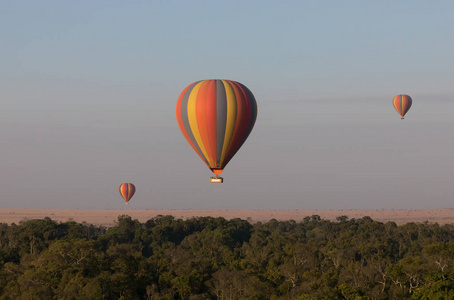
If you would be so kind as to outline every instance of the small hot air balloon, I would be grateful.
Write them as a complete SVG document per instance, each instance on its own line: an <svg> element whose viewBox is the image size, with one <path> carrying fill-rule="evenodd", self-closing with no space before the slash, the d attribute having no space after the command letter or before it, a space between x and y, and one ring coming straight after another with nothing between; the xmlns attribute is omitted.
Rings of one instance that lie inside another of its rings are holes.
<svg viewBox="0 0 454 300"><path fill-rule="evenodd" d="M412 104L412 100L410 96L401 94L394 97L393 102L393 104L398 113L401 115L401 119L404 119L405 114L407 113L410 108Z"/></svg>
<svg viewBox="0 0 454 300"><path fill-rule="evenodd" d="M119 187L119 192L122 197L126 202L127 205L128 203L133 196L135 192L135 186L131 183L122 183Z"/></svg>
<svg viewBox="0 0 454 300"><path fill-rule="evenodd" d="M178 99L176 107L176 118L180 129L190 145L215 175L209 182L223 182L223 178L219 176L225 167L247 139L255 124L257 113L257 103L252 93L244 84L229 80L201 80L193 83L184 89Z"/></svg>

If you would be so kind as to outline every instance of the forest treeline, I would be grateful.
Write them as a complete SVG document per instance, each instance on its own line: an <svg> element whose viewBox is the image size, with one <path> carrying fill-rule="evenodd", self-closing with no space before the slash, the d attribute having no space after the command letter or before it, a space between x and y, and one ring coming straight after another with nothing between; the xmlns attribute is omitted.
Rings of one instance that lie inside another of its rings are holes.
<svg viewBox="0 0 454 300"><path fill-rule="evenodd" d="M323 220L318 216L307 217L301 222L272 220L266 223L251 224L248 220L201 217L183 220L168 216L158 216L143 223L125 215L119 217L115 227L105 228L77 222L55 222L49 218L25 221L18 224L0 224L0 299L258 299L454 299L454 226L423 223L410 223L400 226L392 222L382 223L367 217L359 219L349 219L343 216L334 221Z"/></svg>

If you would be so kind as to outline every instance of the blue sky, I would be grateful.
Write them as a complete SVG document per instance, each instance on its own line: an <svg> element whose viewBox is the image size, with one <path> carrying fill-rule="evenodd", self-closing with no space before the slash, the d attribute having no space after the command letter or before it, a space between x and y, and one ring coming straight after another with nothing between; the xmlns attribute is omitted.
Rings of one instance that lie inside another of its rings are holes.
<svg viewBox="0 0 454 300"><path fill-rule="evenodd" d="M452 208L454 168L453 154L454 74L454 4L450 1L221 1L9 1L0 1L0 18L0 136L3 148L0 164L1 207L116 209L190 208L249 209L347 209ZM232 79L245 84L256 96L259 111L256 125L249 139L226 168L223 185L209 184L210 172L181 136L174 116L175 104L180 92L193 81L212 78ZM405 121L401 121L391 104L392 98L399 93L409 94L414 101ZM116 190L121 182L133 182L138 190L129 207L125 207Z"/></svg>

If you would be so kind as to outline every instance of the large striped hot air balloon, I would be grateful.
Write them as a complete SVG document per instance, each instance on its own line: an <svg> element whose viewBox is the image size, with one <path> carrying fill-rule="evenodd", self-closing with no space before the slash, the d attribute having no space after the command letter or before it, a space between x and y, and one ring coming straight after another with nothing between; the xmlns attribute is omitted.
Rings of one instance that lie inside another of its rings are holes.
<svg viewBox="0 0 454 300"><path fill-rule="evenodd" d="M218 176L247 139L255 124L257 113L257 105L254 97L250 90L242 84L231 80L202 80L189 85L179 96L176 107L176 118L181 131L190 145L216 176L211 178L210 182L223 182L222 178Z"/></svg>
<svg viewBox="0 0 454 300"><path fill-rule="evenodd" d="M407 113L410 108L412 104L412 100L410 96L401 94L394 97L393 102L393 104L398 113L401 115L401 119L404 119L405 114Z"/></svg>
<svg viewBox="0 0 454 300"><path fill-rule="evenodd" d="M119 192L122 197L126 202L127 205L128 203L134 194L135 192L135 186L131 183L122 183L119 187Z"/></svg>

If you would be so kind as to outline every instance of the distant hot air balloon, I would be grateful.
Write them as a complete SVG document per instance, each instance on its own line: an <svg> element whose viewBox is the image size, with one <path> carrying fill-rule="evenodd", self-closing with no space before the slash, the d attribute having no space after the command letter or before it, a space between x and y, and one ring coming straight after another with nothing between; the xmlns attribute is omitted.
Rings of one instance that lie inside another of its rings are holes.
<svg viewBox="0 0 454 300"><path fill-rule="evenodd" d="M191 84L183 90L178 99L176 107L176 118L181 131L190 145L216 176L211 178L210 182L223 182L223 178L218 176L247 139L255 124L257 113L257 104L251 91L241 83L229 80L202 80Z"/></svg>
<svg viewBox="0 0 454 300"><path fill-rule="evenodd" d="M131 183L124 183L119 186L119 192L120 194L126 202L127 205L128 203L133 196L135 192L135 186Z"/></svg>
<svg viewBox="0 0 454 300"><path fill-rule="evenodd" d="M410 108L412 104L412 100L410 96L401 94L394 97L393 102L393 104L398 113L401 115L401 119L404 119L404 115L407 113Z"/></svg>

